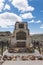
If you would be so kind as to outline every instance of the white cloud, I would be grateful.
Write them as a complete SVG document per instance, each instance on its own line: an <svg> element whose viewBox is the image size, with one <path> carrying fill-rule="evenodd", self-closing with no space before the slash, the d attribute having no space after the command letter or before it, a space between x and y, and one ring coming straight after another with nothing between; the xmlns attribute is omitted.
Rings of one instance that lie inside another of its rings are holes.
<svg viewBox="0 0 43 65"><path fill-rule="evenodd" d="M7 9L10 10L10 5L6 4L5 6L4 4L5 0L0 0L0 12L3 10ZM9 0L9 1L10 1L11 0Z"/></svg>
<svg viewBox="0 0 43 65"><path fill-rule="evenodd" d="M33 13L28 12L30 13L21 14L20 16L24 19L30 18L28 19L30 19L35 17L31 14Z"/></svg>
<svg viewBox="0 0 43 65"><path fill-rule="evenodd" d="M27 11L33 11L34 9L34 7L30 6L29 5L27 0L12 0L12 3L14 6L15 7L22 11L22 12Z"/></svg>
<svg viewBox="0 0 43 65"><path fill-rule="evenodd" d="M29 23L34 23L36 21L32 20L30 21L27 22Z"/></svg>
<svg viewBox="0 0 43 65"><path fill-rule="evenodd" d="M41 24L40 28L43 29L43 24Z"/></svg>
<svg viewBox="0 0 43 65"><path fill-rule="evenodd" d="M6 12L7 13L0 14L0 27L5 28L7 28L13 25L15 25L15 22L18 21L22 21L20 17L15 14Z"/></svg>
<svg viewBox="0 0 43 65"><path fill-rule="evenodd" d="M30 6L29 5L27 0L9 0L9 2L11 2L14 7L19 8L17 9L22 11L21 12L29 11L33 11L34 9L34 7ZM7 9L10 10L10 5L6 4L5 6L4 4L5 0L0 0L0 13L3 9Z"/></svg>
<svg viewBox="0 0 43 65"><path fill-rule="evenodd" d="M30 6L28 6L27 9L29 11L33 11L34 9L34 7Z"/></svg>
<svg viewBox="0 0 43 65"><path fill-rule="evenodd" d="M4 7L4 2L3 4L4 0L0 0L0 13Z"/></svg>
<svg viewBox="0 0 43 65"><path fill-rule="evenodd" d="M34 31L36 32L30 32L31 35L38 34L42 34L42 32Z"/></svg>
<svg viewBox="0 0 43 65"><path fill-rule="evenodd" d="M41 20L35 21L33 18L30 22L29 20L28 23L38 23L36 24L41 23Z"/></svg>
<svg viewBox="0 0 43 65"><path fill-rule="evenodd" d="M39 21L36 21L36 23L41 23L41 20L37 20Z"/></svg>
<svg viewBox="0 0 43 65"><path fill-rule="evenodd" d="M34 9L34 7L30 6L29 5L27 0L9 0L9 2L11 2L14 7L19 8L17 9L22 11L20 12L29 11L33 11ZM0 11L4 10L2 9L8 9L9 10L10 9L10 5L6 4L7 5L4 5L5 0L0 0ZM5 8L3 7L5 6Z"/></svg>
<svg viewBox="0 0 43 65"><path fill-rule="evenodd" d="M4 10L6 9L10 10L10 5L6 4Z"/></svg>

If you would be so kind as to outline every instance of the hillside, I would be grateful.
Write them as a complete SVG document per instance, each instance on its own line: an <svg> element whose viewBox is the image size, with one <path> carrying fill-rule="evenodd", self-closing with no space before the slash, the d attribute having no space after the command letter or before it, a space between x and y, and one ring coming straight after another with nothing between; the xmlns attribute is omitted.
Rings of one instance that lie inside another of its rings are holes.
<svg viewBox="0 0 43 65"><path fill-rule="evenodd" d="M37 40L43 45L43 34L36 34L32 35L32 40L38 41Z"/></svg>

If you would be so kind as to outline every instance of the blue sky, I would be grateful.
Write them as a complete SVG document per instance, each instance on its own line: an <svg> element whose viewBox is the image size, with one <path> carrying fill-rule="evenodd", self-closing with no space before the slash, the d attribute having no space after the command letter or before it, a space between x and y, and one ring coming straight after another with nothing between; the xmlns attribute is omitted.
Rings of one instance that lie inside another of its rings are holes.
<svg viewBox="0 0 43 65"><path fill-rule="evenodd" d="M28 29L30 29L30 33L33 34L38 34L39 32L39 34L43 33L43 0L0 0L0 31L9 31L13 32L16 21L22 22L20 21L24 22L28 22Z"/></svg>

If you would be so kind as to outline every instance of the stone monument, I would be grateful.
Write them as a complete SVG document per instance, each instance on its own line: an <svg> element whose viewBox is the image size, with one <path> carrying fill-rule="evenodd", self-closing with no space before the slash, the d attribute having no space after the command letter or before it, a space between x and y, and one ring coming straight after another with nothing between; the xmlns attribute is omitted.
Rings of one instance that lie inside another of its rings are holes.
<svg viewBox="0 0 43 65"><path fill-rule="evenodd" d="M17 51L18 52L21 49L22 50L23 49L24 50L24 49L30 49L31 47L33 47L32 42L31 42L31 36L30 36L30 32L28 28L28 23L27 22L17 22L15 23L14 31L13 31L12 35L10 36L10 47L9 47L9 51L11 51L11 52L16 52ZM15 51L15 50L17 50Z"/></svg>

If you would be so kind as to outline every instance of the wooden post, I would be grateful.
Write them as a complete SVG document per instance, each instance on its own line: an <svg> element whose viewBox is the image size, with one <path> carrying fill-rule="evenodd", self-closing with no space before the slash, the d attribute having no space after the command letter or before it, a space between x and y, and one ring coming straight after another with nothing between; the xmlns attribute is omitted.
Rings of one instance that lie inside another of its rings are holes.
<svg viewBox="0 0 43 65"><path fill-rule="evenodd" d="M3 41L1 41L1 54L3 57Z"/></svg>

